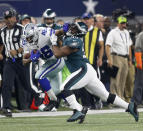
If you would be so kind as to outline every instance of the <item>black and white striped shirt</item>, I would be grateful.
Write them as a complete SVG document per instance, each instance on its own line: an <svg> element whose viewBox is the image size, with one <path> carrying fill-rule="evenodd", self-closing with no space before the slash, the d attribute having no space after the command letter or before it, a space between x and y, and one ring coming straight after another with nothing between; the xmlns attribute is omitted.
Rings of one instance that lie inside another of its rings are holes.
<svg viewBox="0 0 143 131"><path fill-rule="evenodd" d="M0 44L3 44L5 47L5 51L6 57L11 58L13 57L10 55L10 50L19 50L17 49L21 48L22 42L21 38L23 27L22 25L17 23L12 29L8 29L7 26L6 26L1 29L0 36ZM21 58L22 56L21 52L20 54L19 52L17 56L14 57L17 58Z"/></svg>

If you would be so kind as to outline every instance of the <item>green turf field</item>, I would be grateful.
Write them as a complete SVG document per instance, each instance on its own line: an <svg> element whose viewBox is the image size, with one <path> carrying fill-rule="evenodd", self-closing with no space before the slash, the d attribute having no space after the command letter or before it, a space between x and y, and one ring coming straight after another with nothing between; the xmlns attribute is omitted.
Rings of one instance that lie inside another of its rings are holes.
<svg viewBox="0 0 143 131"><path fill-rule="evenodd" d="M78 124L77 122L71 123L67 123L66 120L69 116L65 116L49 117L35 117L15 118L0 118L0 131L143 131L143 112L141 113L140 114L140 118L139 122L135 122L133 117L127 113L106 114L101 114L87 115L84 123L82 124Z"/></svg>

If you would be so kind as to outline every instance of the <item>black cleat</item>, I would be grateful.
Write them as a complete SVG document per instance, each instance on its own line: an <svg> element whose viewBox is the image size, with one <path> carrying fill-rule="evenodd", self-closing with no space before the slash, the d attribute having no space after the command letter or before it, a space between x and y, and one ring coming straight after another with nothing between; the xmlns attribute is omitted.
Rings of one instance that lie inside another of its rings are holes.
<svg viewBox="0 0 143 131"><path fill-rule="evenodd" d="M55 101L50 101L48 105L47 104L43 110L44 111L51 111L55 106L56 108L57 102Z"/></svg>
<svg viewBox="0 0 143 131"><path fill-rule="evenodd" d="M0 114L5 116L8 117L12 117L12 113L10 109L1 109L1 113Z"/></svg>
<svg viewBox="0 0 143 131"><path fill-rule="evenodd" d="M80 111L74 110L74 112L72 116L66 121L68 122L73 122L83 118L85 115Z"/></svg>
<svg viewBox="0 0 143 131"><path fill-rule="evenodd" d="M139 118L139 114L137 110L137 104L133 102L130 102L127 110L125 111L130 112L130 114L134 117L136 122L138 122Z"/></svg>
<svg viewBox="0 0 143 131"><path fill-rule="evenodd" d="M70 118L72 118L74 114L75 114L77 110L74 109L73 112L72 116L68 119L67 118L67 122L70 122Z"/></svg>
<svg viewBox="0 0 143 131"><path fill-rule="evenodd" d="M81 118L78 123L80 124L84 122L86 114L87 114L88 108L87 107L83 107L82 111L81 111L84 115L85 116Z"/></svg>

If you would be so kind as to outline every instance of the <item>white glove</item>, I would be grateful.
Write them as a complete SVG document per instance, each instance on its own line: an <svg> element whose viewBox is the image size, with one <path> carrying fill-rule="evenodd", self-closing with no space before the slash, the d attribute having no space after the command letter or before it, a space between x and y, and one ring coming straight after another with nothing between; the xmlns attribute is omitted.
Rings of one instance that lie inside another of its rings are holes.
<svg viewBox="0 0 143 131"><path fill-rule="evenodd" d="M53 34L50 38L52 45L57 45L57 36Z"/></svg>

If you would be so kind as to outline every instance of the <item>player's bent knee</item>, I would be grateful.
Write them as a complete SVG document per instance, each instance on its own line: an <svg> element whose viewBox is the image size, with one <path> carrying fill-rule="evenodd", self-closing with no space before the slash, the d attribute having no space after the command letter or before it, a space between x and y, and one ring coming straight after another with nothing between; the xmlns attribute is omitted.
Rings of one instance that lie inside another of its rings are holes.
<svg viewBox="0 0 143 131"><path fill-rule="evenodd" d="M110 105L110 103L113 104L116 97L116 95L114 94L109 93L109 95L107 101Z"/></svg>

